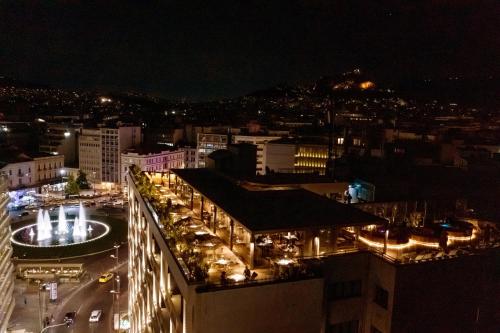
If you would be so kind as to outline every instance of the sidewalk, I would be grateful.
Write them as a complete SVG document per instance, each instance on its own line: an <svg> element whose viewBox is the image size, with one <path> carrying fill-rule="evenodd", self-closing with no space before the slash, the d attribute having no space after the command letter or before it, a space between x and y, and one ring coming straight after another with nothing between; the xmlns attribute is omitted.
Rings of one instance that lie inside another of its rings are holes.
<svg viewBox="0 0 500 333"><path fill-rule="evenodd" d="M48 291L40 291L40 302L39 300L38 285L34 283L28 284L25 280L16 279L15 283L13 296L16 302L9 324L9 330L26 329L26 332L39 332L40 328L38 324L39 318L39 304L42 305L45 299L45 306L42 306L42 321L46 316L50 318L52 314L56 312L57 308L66 297L79 288L82 283L71 284L71 283L58 284L58 300L54 303L50 303Z"/></svg>

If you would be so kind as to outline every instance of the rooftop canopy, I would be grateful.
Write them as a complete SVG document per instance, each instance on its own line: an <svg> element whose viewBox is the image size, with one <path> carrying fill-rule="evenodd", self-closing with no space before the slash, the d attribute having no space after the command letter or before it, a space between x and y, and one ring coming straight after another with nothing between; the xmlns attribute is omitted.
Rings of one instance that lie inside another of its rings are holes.
<svg viewBox="0 0 500 333"><path fill-rule="evenodd" d="M237 181L208 169L175 169L171 171L201 194L242 224L248 229L253 232L287 231L293 229L310 229L366 225L385 224L385 220L376 216L366 213L351 206L339 203L311 192L301 189L286 189L250 191L239 185Z"/></svg>

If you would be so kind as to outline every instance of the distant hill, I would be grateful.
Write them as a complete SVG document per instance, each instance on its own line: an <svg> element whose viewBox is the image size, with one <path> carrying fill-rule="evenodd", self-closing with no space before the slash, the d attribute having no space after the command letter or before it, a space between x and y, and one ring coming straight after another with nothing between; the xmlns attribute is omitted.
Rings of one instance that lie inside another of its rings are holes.
<svg viewBox="0 0 500 333"><path fill-rule="evenodd" d="M50 88L49 86L30 82L24 81L19 80L4 76L0 75L0 87L5 87L12 86L20 88L43 88L45 89Z"/></svg>

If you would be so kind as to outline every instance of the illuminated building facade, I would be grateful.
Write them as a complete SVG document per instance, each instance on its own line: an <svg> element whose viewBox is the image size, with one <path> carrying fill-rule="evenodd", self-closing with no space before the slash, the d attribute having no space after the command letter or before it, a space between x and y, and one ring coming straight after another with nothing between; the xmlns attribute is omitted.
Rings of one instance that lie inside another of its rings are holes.
<svg viewBox="0 0 500 333"><path fill-rule="evenodd" d="M97 184L102 183L121 184L121 153L127 149L137 146L142 142L141 133L141 128L136 126L123 126L114 128L83 129L79 139L79 168L88 175L92 183Z"/></svg>
<svg viewBox="0 0 500 333"><path fill-rule="evenodd" d="M11 261L12 249L10 242L11 233L10 228L10 222L7 207L9 200L7 181L7 177L0 173L0 299L2 300L0 303L0 332L6 332L8 323L14 307L13 291L14 289L14 277L13 273L14 269Z"/></svg>
<svg viewBox="0 0 500 333"><path fill-rule="evenodd" d="M29 156L25 154L21 154L10 159L0 170L7 178L6 182L10 190L21 188L39 187L40 186L58 181L61 182L62 178L61 170L64 170L64 156L41 153L37 154L32 154Z"/></svg>
<svg viewBox="0 0 500 333"><path fill-rule="evenodd" d="M180 149L178 150L170 149L172 150L164 149L159 150L143 148L145 149L131 149L121 154L121 172L122 186L126 186L126 173L132 165L135 165L143 171L154 172L158 172L167 171L174 168L184 168L185 158L185 151Z"/></svg>
<svg viewBox="0 0 500 333"><path fill-rule="evenodd" d="M278 172L305 173L316 173L321 175L325 174L326 165L328 158L328 144L324 138L286 138L266 143L266 166L271 170ZM335 146L336 158L341 157L343 153L343 147L344 139L339 137Z"/></svg>
<svg viewBox="0 0 500 333"><path fill-rule="evenodd" d="M471 222L460 227L438 226L447 230L447 243L421 230L405 238L388 228L385 220L304 190L284 186L268 189L253 183L238 182L206 169L179 169L164 173L132 173L127 174L129 203L129 312L132 332L176 332L180 333L217 332L355 332L466 331L494 332L496 321L492 305L499 290L494 278L494 265L500 245L498 234L489 229L491 225ZM154 184L152 192L144 192L148 181ZM166 211L163 204L170 201L174 209ZM481 310L482 316L478 321L474 314Z"/></svg>

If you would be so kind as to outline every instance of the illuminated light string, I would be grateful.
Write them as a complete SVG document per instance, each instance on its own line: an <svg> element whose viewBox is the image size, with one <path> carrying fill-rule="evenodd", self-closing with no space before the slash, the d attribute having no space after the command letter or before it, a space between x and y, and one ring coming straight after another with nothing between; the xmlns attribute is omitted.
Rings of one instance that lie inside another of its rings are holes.
<svg viewBox="0 0 500 333"><path fill-rule="evenodd" d="M410 238L408 242L403 244L387 244L387 249L391 249L398 250L407 248L416 245L427 247L438 248L439 246L439 242L426 242L417 240ZM474 228L471 236L448 236L448 245L454 241L467 241L472 240L476 238L476 233L478 232ZM369 240L365 237L359 236L359 240L368 245L373 247L382 248L384 247L384 243Z"/></svg>
<svg viewBox="0 0 500 333"><path fill-rule="evenodd" d="M387 244L387 248L397 250L404 249L416 245L427 247L437 248L440 246L438 242L426 242L417 240L410 238L409 242L402 244ZM448 236L448 244L451 241L468 241L473 239L477 236L475 231L471 236ZM372 241L360 236L359 240L368 245L373 247L382 248L384 247L384 243Z"/></svg>
<svg viewBox="0 0 500 333"><path fill-rule="evenodd" d="M106 224L102 222L93 220L86 220L88 223L102 225L105 229L104 233L94 238L87 240L79 242L75 242L70 244L66 244L50 245L46 246L29 244L23 243L16 240L14 236L20 232L29 228L36 227L37 223L33 224L27 225L16 230L12 232L11 241L13 243L20 246L39 248L61 247L77 245L92 242L101 238L107 235L110 231L110 227Z"/></svg>

